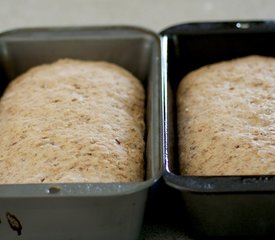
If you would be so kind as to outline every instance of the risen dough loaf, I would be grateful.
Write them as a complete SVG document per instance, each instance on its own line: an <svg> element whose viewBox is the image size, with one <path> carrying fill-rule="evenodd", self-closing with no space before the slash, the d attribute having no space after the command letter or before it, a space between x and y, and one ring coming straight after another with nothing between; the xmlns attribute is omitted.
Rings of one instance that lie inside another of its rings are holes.
<svg viewBox="0 0 275 240"><path fill-rule="evenodd" d="M180 83L177 94L178 122L180 170L182 175L244 175L275 174L275 58L256 56L249 56L203 67L187 75Z"/></svg>
<svg viewBox="0 0 275 240"><path fill-rule="evenodd" d="M144 164L143 160L144 146L144 89L140 82L132 75L118 66L103 62L93 62L64 59L48 65L44 65L33 68L13 81L9 86L3 96L0 103L0 183L81 182L115 182L142 181L144 177Z"/></svg>

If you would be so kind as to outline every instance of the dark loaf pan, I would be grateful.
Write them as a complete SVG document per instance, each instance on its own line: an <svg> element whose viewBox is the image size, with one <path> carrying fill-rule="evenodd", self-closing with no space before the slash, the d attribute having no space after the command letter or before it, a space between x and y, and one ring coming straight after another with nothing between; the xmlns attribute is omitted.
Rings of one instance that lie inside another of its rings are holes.
<svg viewBox="0 0 275 240"><path fill-rule="evenodd" d="M144 86L147 94L146 113L146 151L145 155L146 167L146 178L143 182L131 183L112 183L30 184L0 185L0 239L10 240L19 239L25 240L74 239L100 239L104 240L115 239L137 239L140 233L149 189L160 178L162 166L160 160L160 81L160 47L158 35L143 29L131 27L118 26L108 27L60 28L26 29L14 30L0 34L0 80L1 95L9 82L18 75L30 68L37 65L54 61L60 58L71 58L87 60L96 60L113 62L127 69L140 79Z"/></svg>
<svg viewBox="0 0 275 240"><path fill-rule="evenodd" d="M179 82L187 73L204 65L216 62L254 54L275 57L275 21L247 21L245 22L217 22L184 24L170 27L161 33L163 86L162 93L163 106L162 110L163 126L163 156L165 168L164 179L166 184L175 190L174 201L177 207L170 202L171 210L177 220L190 235L198 237L218 237L251 236L260 238L275 235L275 176L226 176L206 177L180 176L177 165L178 158L177 149L177 137L175 99L175 95Z"/></svg>

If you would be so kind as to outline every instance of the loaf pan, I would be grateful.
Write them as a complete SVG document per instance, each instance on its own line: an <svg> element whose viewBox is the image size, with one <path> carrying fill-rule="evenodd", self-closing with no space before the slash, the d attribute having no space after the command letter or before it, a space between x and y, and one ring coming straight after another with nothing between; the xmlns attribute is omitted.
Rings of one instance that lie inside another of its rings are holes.
<svg viewBox="0 0 275 240"><path fill-rule="evenodd" d="M190 235L198 237L221 237L248 236L259 237L275 235L275 176L218 176L214 177L186 176L180 176L178 168L177 137L175 98L176 92L179 82L187 73L204 65L253 54L275 57L275 21L262 21L250 22L216 22L184 24L170 27L161 33L162 58L162 70L163 74L162 93L163 106L162 110L163 128L163 156L165 168L164 173L164 179L166 184L176 192L175 197L179 197L178 212L175 206L171 208L174 215L179 217L177 221L181 222L182 226ZM169 206L174 206L170 202Z"/></svg>
<svg viewBox="0 0 275 240"><path fill-rule="evenodd" d="M0 185L0 239L8 240L13 239L39 240L58 239L128 239L138 239L143 219L145 207L150 187L160 178L162 166L160 160L160 92L160 50L159 37L153 33L143 29L124 26L109 26L105 27L65 28L22 29L5 32L0 35L0 60L1 94L11 80L33 66L54 61L61 58L72 58L86 60L93 60L108 61L124 67L141 80L146 90L147 95L146 112L146 151L145 155L146 167L146 177L143 182L129 183L112 183L30 184Z"/></svg>

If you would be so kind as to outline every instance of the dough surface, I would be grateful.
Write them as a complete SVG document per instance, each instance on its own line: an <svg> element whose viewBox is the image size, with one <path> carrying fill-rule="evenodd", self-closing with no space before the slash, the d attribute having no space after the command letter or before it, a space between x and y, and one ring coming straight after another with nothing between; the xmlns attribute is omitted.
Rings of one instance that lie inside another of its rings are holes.
<svg viewBox="0 0 275 240"><path fill-rule="evenodd" d="M58 182L121 182L144 181L144 101L145 95L143 87L139 80L122 68L113 64L104 62L95 62L67 59L63 59L53 63L34 67L11 82L2 97L0 105L0 183L47 183Z"/></svg>
<svg viewBox="0 0 275 240"><path fill-rule="evenodd" d="M177 94L179 153L180 171L182 175L208 176L213 175L268 175L275 174L275 58L259 56L249 56L205 66L188 74L180 83Z"/></svg>

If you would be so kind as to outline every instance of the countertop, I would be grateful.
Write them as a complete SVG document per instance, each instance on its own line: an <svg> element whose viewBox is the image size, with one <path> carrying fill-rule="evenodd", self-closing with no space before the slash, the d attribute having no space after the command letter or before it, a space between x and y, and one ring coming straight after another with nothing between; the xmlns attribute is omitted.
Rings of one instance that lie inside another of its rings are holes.
<svg viewBox="0 0 275 240"><path fill-rule="evenodd" d="M154 31L158 32L169 26L180 23L188 22L228 20L242 20L271 19L275 17L274 9L275 5L275 0L173 0L171 1L165 0L72 0L0 0L0 31L23 27L52 26L74 26L97 25L115 25L119 24L126 25L135 25L148 28Z"/></svg>
<svg viewBox="0 0 275 240"><path fill-rule="evenodd" d="M275 0L174 0L170 1L166 0L67 0L0 0L0 32L17 28L28 27L64 26L125 25L138 26L146 28L153 31L158 32L170 26L181 23L193 22L216 21L239 20L250 20L275 19ZM145 224L142 230L141 239L154 240L186 240L191 239L178 227L172 227L168 224L163 223L157 224L152 223L150 224Z"/></svg>

